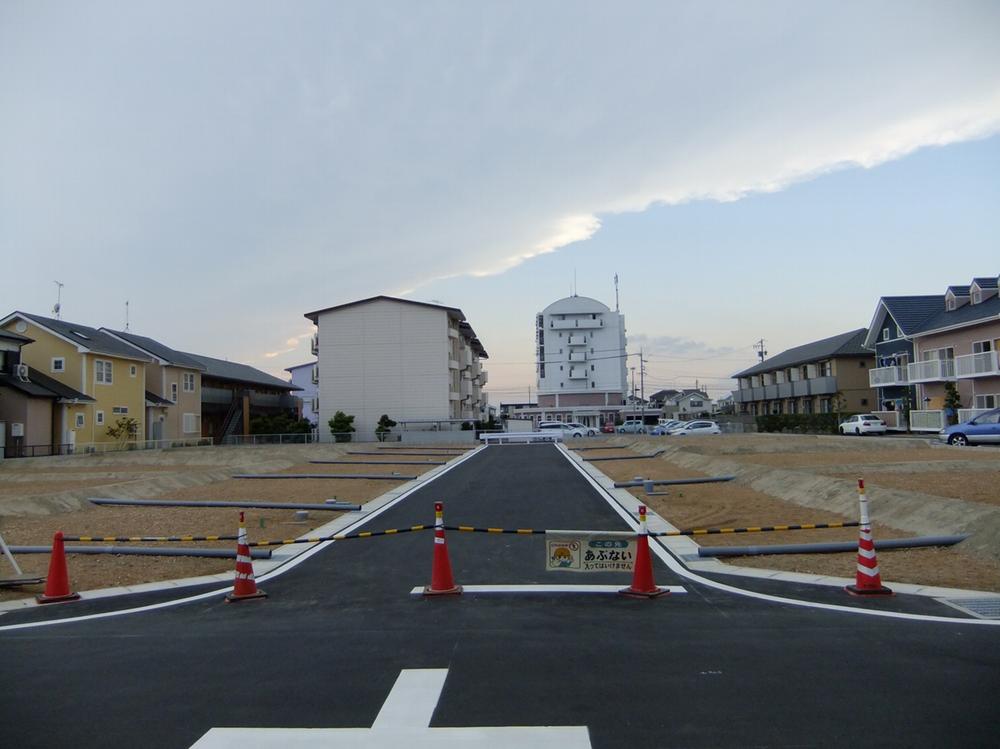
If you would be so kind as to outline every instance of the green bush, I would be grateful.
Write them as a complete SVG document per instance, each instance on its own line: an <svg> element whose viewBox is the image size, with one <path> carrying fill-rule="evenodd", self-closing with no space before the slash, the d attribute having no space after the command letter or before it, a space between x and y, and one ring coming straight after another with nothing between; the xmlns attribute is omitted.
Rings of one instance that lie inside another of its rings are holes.
<svg viewBox="0 0 1000 749"><path fill-rule="evenodd" d="M329 427L331 432L334 437L335 442L350 442L352 437L351 433L355 432L355 428L353 424L355 416L351 415L347 415L343 412L338 410L328 422Z"/></svg>

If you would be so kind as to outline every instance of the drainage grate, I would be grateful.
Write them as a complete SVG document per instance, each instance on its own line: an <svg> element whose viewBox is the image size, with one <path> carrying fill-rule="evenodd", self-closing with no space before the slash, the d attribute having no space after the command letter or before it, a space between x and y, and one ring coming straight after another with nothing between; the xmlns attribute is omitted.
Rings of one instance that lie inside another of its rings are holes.
<svg viewBox="0 0 1000 749"><path fill-rule="evenodd" d="M1000 597L992 597L988 598L939 599L943 602L957 609L974 617L982 619L1000 619Z"/></svg>

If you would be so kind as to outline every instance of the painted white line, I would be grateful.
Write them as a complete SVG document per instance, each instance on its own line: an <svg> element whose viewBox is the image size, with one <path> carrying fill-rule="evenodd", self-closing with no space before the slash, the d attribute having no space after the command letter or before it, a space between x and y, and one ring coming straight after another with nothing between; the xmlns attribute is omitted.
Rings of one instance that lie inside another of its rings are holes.
<svg viewBox="0 0 1000 749"><path fill-rule="evenodd" d="M395 683L372 726L372 730L412 727L424 727L429 725L443 688L448 673L448 669L409 669L401 671Z"/></svg>
<svg viewBox="0 0 1000 749"><path fill-rule="evenodd" d="M654 539L657 543L651 543L650 548L668 567L674 573L684 578L718 590L767 602L833 611L861 616L868 616L915 621L978 626L1000 626L1000 620L990 620L970 619L875 610L800 600L746 590L702 577L690 571L673 556L658 540ZM555 445L573 467L587 480L630 527L638 531L638 522L576 461L562 445Z"/></svg>
<svg viewBox="0 0 1000 749"><path fill-rule="evenodd" d="M0 626L0 632L41 627L120 616L157 610L219 596L231 591L232 586L222 588L191 596L132 608L66 618ZM469 452L454 463L425 481L416 484L392 500L346 527L343 532L347 533L361 527L446 473L455 468L478 453L478 449ZM284 563L279 567L256 578L256 582L261 583L271 580L292 569L335 542L327 541L316 545ZM46 604L50 606L56 606L65 604Z"/></svg>
<svg viewBox="0 0 1000 749"><path fill-rule="evenodd" d="M470 594L586 594L617 594L628 585L623 584L613 585L603 585L587 584L581 585L533 584L510 584L508 585L462 585L463 593ZM673 594L684 594L688 591L682 586L657 586L662 590L666 590ZM411 596L422 596L424 592L424 587L416 587L411 590Z"/></svg>
<svg viewBox="0 0 1000 749"><path fill-rule="evenodd" d="M429 724L440 697L448 673L447 669L408 669L401 672L371 728L326 728L322 729L280 728L212 728L190 749L302 749L320 746L336 749L411 749L448 749L460 747L477 747L503 749L548 749L555 746L571 749L587 749L591 747L588 727L581 726L431 728Z"/></svg>

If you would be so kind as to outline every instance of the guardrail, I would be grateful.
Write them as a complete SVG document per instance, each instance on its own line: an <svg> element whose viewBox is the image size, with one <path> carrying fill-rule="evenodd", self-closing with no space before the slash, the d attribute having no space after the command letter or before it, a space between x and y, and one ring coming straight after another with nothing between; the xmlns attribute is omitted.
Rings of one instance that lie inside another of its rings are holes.
<svg viewBox="0 0 1000 749"><path fill-rule="evenodd" d="M482 433L480 438L486 445L493 444L523 444L543 442L553 443L563 441L562 435L559 432L547 431L543 432Z"/></svg>

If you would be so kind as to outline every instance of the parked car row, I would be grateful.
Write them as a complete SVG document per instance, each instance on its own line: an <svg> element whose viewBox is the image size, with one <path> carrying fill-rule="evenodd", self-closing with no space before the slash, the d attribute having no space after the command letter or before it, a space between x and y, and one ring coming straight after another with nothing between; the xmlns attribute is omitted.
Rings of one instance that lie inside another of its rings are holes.
<svg viewBox="0 0 1000 749"><path fill-rule="evenodd" d="M942 429L938 434L939 440L950 445L959 446L964 446L972 444L1000 444L1000 407L986 412L964 422Z"/></svg>

